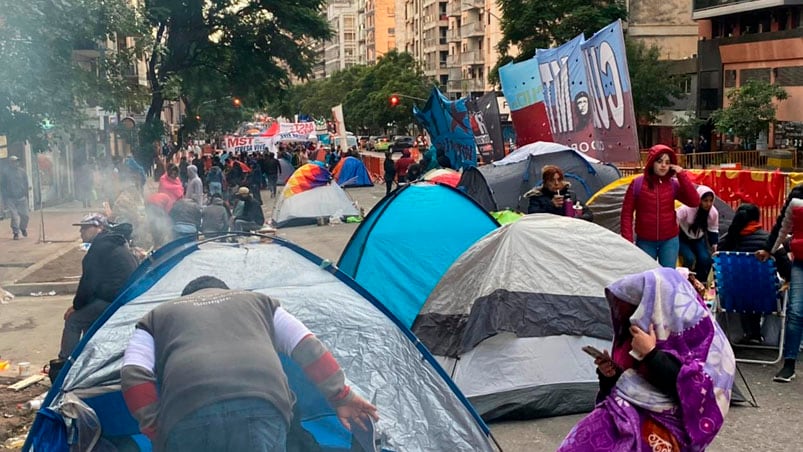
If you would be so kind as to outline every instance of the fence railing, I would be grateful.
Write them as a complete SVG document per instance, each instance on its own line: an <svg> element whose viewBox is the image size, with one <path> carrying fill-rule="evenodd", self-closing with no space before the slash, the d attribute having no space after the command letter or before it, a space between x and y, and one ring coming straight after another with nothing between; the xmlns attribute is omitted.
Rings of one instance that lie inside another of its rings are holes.
<svg viewBox="0 0 803 452"><path fill-rule="evenodd" d="M726 151L679 154L679 164L685 168L694 169L705 169L726 164L738 165L742 169L764 169L773 170L777 168L770 168L770 161L767 156L763 151L750 150L731 150ZM798 153L794 151L790 153L791 161L787 166L794 168L798 168ZM641 150L640 155L642 166L647 160L649 150ZM624 166L634 166L632 164Z"/></svg>
<svg viewBox="0 0 803 452"><path fill-rule="evenodd" d="M779 172L779 176L783 179L782 185L784 189L782 197L776 205L758 206L761 213L761 223L763 228L768 231L773 227L779 215L781 215L786 198L789 192L794 185L792 178L796 175L796 179L800 180L800 173ZM630 166L630 167L622 166L619 169L623 177L643 174L643 168ZM740 199L731 201L724 201L729 204L735 211L741 203ZM693 167L691 170L696 171Z"/></svg>

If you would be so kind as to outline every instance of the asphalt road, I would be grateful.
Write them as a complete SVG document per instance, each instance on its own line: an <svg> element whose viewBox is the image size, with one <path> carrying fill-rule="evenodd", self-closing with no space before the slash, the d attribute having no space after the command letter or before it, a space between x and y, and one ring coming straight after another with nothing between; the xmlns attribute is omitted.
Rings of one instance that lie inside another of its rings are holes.
<svg viewBox="0 0 803 452"><path fill-rule="evenodd" d="M803 395L800 379L788 384L773 383L771 379L777 367L745 364L740 366L750 387L758 401L759 407L742 406L732 407L722 430L708 451L803 451L799 425L803 412ZM40 366L56 354L61 330L61 316L70 302L70 297L19 297L9 304L0 305L0 356L4 359L31 361L33 366ZM554 451L565 435L582 415L574 415L545 419L496 423L490 426L493 434L506 452ZM299 244L317 255L336 262L357 224L336 224L324 226L308 226L278 230L277 235ZM349 194L368 211L384 194L384 187L349 189ZM264 195L266 217L272 208L272 199ZM416 231L410 231L412 237Z"/></svg>

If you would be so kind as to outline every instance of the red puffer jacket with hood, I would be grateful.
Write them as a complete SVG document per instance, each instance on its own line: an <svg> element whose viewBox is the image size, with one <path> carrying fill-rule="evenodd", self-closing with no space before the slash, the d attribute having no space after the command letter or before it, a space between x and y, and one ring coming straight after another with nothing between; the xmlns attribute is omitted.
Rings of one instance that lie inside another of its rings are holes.
<svg viewBox="0 0 803 452"><path fill-rule="evenodd" d="M665 176L660 177L654 173L654 164L660 155L667 154L672 164L677 164L678 159L674 150L664 145L655 145L650 150L644 170L644 174L634 179L643 178L638 196L635 192L636 183L631 183L625 195L621 213L621 235L629 241L634 242L633 227L633 222L635 212L635 233L638 238L651 241L661 241L671 239L679 235L674 203L675 199L690 207L698 207L700 203L700 198L688 176L683 172L676 174L672 169ZM672 177L677 177L677 186L671 181Z"/></svg>

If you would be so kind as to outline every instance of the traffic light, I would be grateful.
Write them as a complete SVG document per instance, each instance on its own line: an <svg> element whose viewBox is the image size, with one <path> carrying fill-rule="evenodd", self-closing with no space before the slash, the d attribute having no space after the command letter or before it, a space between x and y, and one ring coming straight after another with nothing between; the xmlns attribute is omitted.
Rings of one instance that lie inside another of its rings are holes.
<svg viewBox="0 0 803 452"><path fill-rule="evenodd" d="M398 94L394 93L390 95L389 102L391 107L397 107L400 102L400 98Z"/></svg>
<svg viewBox="0 0 803 452"><path fill-rule="evenodd" d="M234 107L236 108L240 108L242 105L242 103L240 99L236 97L234 97L232 101Z"/></svg>

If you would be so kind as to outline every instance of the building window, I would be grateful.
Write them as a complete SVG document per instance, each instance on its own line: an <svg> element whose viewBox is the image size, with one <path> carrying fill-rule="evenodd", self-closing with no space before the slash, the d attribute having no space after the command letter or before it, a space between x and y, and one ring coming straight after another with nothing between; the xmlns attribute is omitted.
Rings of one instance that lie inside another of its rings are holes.
<svg viewBox="0 0 803 452"><path fill-rule="evenodd" d="M389 27L387 32L389 36L395 36L395 28L391 27L390 29Z"/></svg>
<svg viewBox="0 0 803 452"><path fill-rule="evenodd" d="M719 93L717 89L700 89L700 109L703 111L712 111L718 109L719 107L718 97Z"/></svg>
<svg viewBox="0 0 803 452"><path fill-rule="evenodd" d="M681 94L691 94L691 74L682 74L677 76L677 83L680 90Z"/></svg>
<svg viewBox="0 0 803 452"><path fill-rule="evenodd" d="M735 70L724 70L724 77L723 86L726 88L731 88L736 87L736 83L737 71Z"/></svg>
<svg viewBox="0 0 803 452"><path fill-rule="evenodd" d="M777 73L775 81L777 85L786 86L803 86L803 66L797 66L795 67L785 67L777 68Z"/></svg>
<svg viewBox="0 0 803 452"><path fill-rule="evenodd" d="M743 85L747 82L751 80L762 81L769 83L770 81L770 68L760 68L758 69L742 69L740 72L740 84Z"/></svg>

